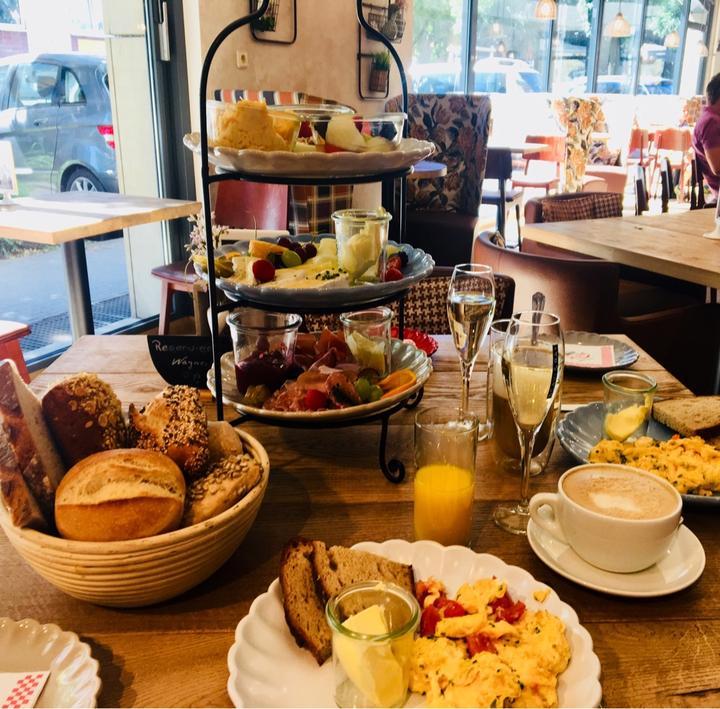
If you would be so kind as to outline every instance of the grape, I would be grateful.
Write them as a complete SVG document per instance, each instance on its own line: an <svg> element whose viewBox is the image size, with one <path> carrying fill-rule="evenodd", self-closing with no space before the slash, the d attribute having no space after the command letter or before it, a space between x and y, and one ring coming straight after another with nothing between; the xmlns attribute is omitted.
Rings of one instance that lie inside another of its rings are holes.
<svg viewBox="0 0 720 709"><path fill-rule="evenodd" d="M374 402L379 400L383 396L383 391L380 387L376 385L372 385L370 391L370 396L369 401Z"/></svg>
<svg viewBox="0 0 720 709"><path fill-rule="evenodd" d="M295 267L301 265L302 260L299 254L293 250L288 249L282 253L281 260L283 264L286 268L290 268Z"/></svg>
<svg viewBox="0 0 720 709"><path fill-rule="evenodd" d="M358 395L363 402L367 402L370 401L372 387L370 383L367 379L360 377L355 383L355 389Z"/></svg>
<svg viewBox="0 0 720 709"><path fill-rule="evenodd" d="M281 246L285 248L292 248L292 243L291 241L288 237L285 236L281 237L277 240L277 245Z"/></svg>
<svg viewBox="0 0 720 709"><path fill-rule="evenodd" d="M317 249L315 245L311 243L310 243L305 246L305 252L308 260L309 259L315 257L317 254Z"/></svg>

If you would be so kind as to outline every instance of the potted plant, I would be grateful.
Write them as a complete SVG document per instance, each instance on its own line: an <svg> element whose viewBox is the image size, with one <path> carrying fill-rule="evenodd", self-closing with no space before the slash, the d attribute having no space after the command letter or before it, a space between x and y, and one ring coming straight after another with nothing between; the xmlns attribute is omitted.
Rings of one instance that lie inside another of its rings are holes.
<svg viewBox="0 0 720 709"><path fill-rule="evenodd" d="M382 92L386 92L388 87L388 81L390 65L390 53L386 50L372 54L372 60L369 81L369 87L371 91Z"/></svg>

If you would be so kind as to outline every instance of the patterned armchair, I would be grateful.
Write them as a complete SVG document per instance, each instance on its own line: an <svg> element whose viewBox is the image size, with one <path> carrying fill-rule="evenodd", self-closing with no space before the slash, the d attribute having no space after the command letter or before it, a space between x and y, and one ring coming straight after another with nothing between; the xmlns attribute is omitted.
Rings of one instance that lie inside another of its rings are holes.
<svg viewBox="0 0 720 709"><path fill-rule="evenodd" d="M408 181L408 218L407 241L431 253L439 266L449 266L469 260L481 197L482 182L484 178L491 109L489 96L459 95L411 94L409 98L408 115L410 137L434 142L439 150L432 159L445 164L449 170L445 177ZM400 111L402 103L400 96L386 101L386 111Z"/></svg>

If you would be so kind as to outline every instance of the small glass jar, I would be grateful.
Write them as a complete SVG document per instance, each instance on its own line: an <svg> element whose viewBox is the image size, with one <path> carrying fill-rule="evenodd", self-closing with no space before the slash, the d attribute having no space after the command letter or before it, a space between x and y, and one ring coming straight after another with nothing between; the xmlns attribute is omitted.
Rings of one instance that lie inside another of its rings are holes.
<svg viewBox="0 0 720 709"><path fill-rule="evenodd" d="M336 237L339 268L345 270L351 283L358 281L378 282L383 280L385 271L386 257L385 249L388 239L389 223L392 216L382 208L376 211L370 211L358 209L348 209L336 211L332 215Z"/></svg>
<svg viewBox="0 0 720 709"><path fill-rule="evenodd" d="M654 397L658 385L652 377L635 372L623 371L612 371L603 375L602 379L604 392L605 414L603 428L603 438L620 441L633 440L646 435Z"/></svg>
<svg viewBox="0 0 720 709"><path fill-rule="evenodd" d="M284 383L292 373L296 338L298 329L302 321L300 315L269 312L246 308L232 314L227 320L232 338L237 388L240 395L246 398L249 404L259 405Z"/></svg>
<svg viewBox="0 0 720 709"><path fill-rule="evenodd" d="M382 378L391 372L391 326L393 311L386 307L378 307L371 309L343 314L339 317L343 327L345 341L361 369L374 369Z"/></svg>
<svg viewBox="0 0 720 709"><path fill-rule="evenodd" d="M395 584L371 581L351 585L329 600L326 606L326 617L332 633L334 695L337 707L400 707L406 702L414 637L420 617L420 607L415 597Z"/></svg>

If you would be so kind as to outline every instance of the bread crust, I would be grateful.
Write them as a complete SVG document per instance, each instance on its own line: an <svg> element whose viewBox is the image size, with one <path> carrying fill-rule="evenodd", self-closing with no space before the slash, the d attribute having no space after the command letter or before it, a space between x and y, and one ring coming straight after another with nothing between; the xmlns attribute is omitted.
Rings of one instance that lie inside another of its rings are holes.
<svg viewBox="0 0 720 709"><path fill-rule="evenodd" d="M173 461L159 452L136 449L120 449L97 453L82 460L68 472L58 489L55 502L55 518L58 530L63 537L83 541L118 541L152 536L177 529L182 517L185 495L185 481L181 471Z"/></svg>
<svg viewBox="0 0 720 709"><path fill-rule="evenodd" d="M43 413L66 466L70 468L84 458L97 452L126 447L126 428L122 413L121 403L111 387L94 374L80 373L60 381L46 392L42 400Z"/></svg>

